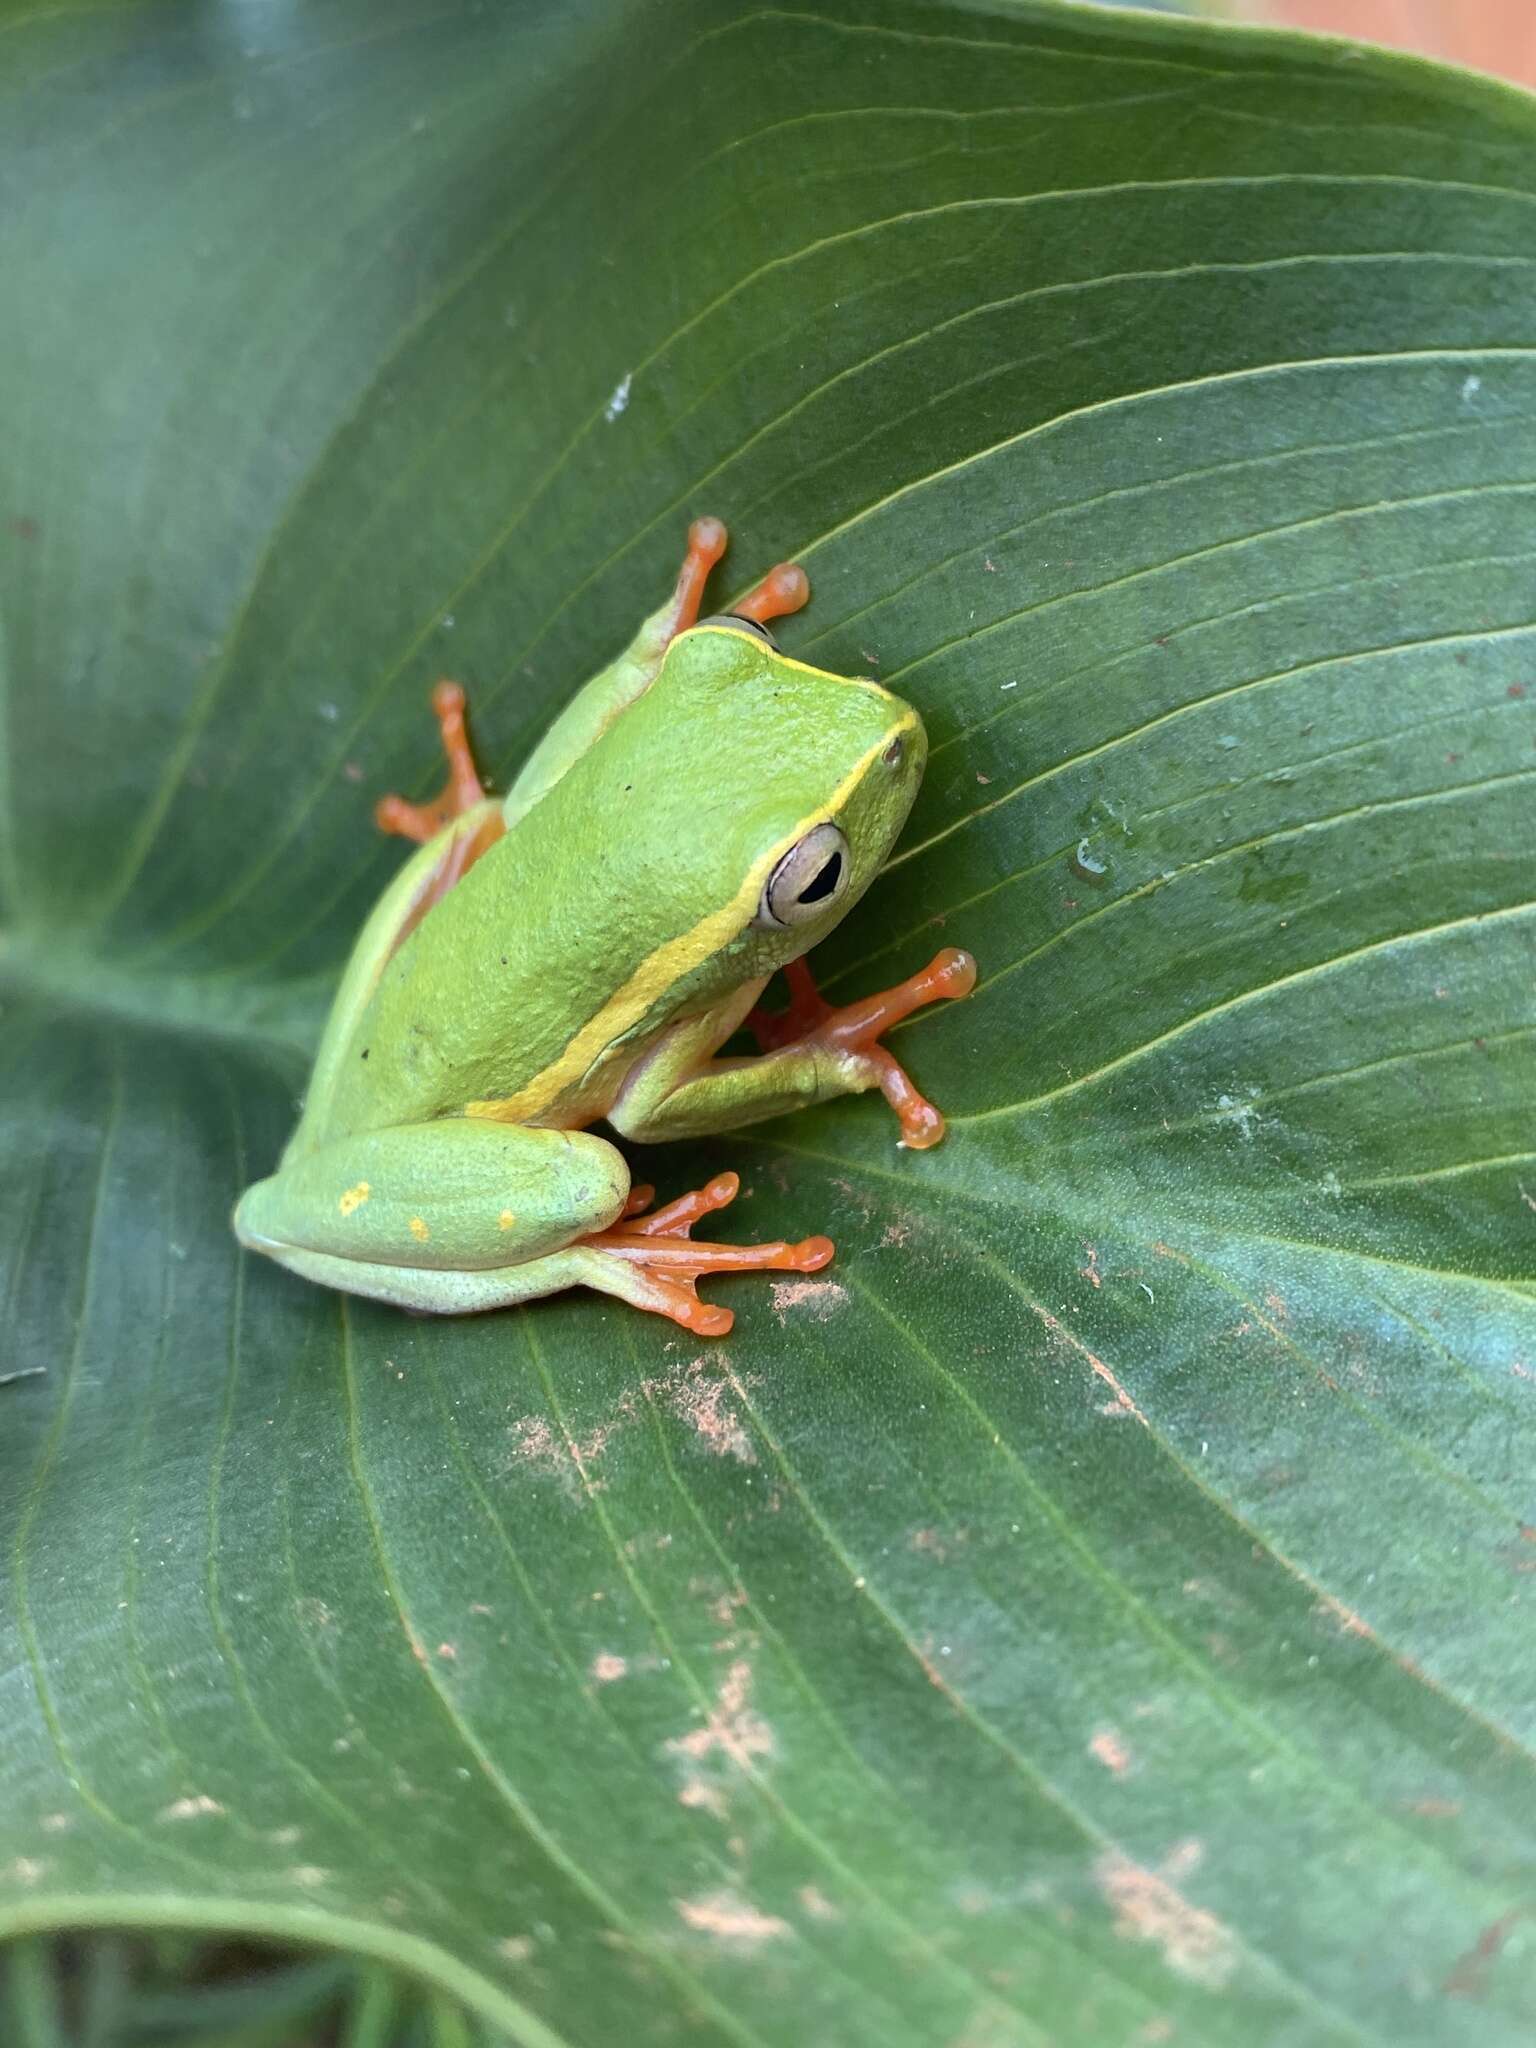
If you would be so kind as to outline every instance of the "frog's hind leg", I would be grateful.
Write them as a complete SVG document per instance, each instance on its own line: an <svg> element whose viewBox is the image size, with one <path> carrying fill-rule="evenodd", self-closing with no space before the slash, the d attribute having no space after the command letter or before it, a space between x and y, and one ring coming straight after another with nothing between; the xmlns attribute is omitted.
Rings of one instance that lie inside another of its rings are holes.
<svg viewBox="0 0 1536 2048"><path fill-rule="evenodd" d="M728 530L720 519L706 517L694 521L689 529L685 556L671 600L641 629L661 650L670 640L698 623L707 577L724 554L728 541ZM770 570L742 599L730 607L730 614L764 624L769 620L795 612L805 605L811 592L806 570L794 563L780 563Z"/></svg>
<svg viewBox="0 0 1536 2048"><path fill-rule="evenodd" d="M819 1235L794 1243L723 1244L692 1240L692 1226L703 1217L732 1203L740 1187L739 1175L729 1171L648 1215L637 1213L650 1190L635 1190L617 1225L577 1242L564 1257L595 1261L580 1272L583 1284L617 1295L637 1307L663 1315L701 1336L725 1335L735 1320L730 1309L698 1298L697 1283L706 1274L759 1270L811 1273L825 1266L835 1254L828 1238Z"/></svg>
<svg viewBox="0 0 1536 2048"><path fill-rule="evenodd" d="M461 684L445 679L435 686L430 700L439 728L448 771L445 787L435 799L418 805L396 794L385 795L375 806L375 821L382 831L424 844L448 824L485 801L486 795L469 741L465 716L466 698Z"/></svg>
<svg viewBox="0 0 1536 2048"><path fill-rule="evenodd" d="M696 1221L733 1200L740 1182L730 1173L648 1215L650 1189L631 1189L627 1166L614 1146L588 1132L500 1124L490 1119L449 1118L351 1134L307 1151L246 1191L235 1212L234 1229L243 1245L318 1283L423 1312L455 1314L507 1306L575 1286L589 1287L669 1318L700 1335L724 1335L734 1321L729 1310L698 1298L697 1281L705 1274L752 1270L814 1271L833 1255L827 1239L753 1244L694 1243L689 1233Z"/></svg>
<svg viewBox="0 0 1536 2048"><path fill-rule="evenodd" d="M365 1294L383 1291L369 1282L377 1270L408 1268L445 1277L521 1265L622 1221L630 1191L629 1171L618 1149L593 1133L504 1124L490 1119L447 1116L336 1136L285 1162L276 1174L247 1188L235 1212L234 1228L241 1242L286 1264L299 1265L300 1258L321 1254L351 1275L331 1282Z"/></svg>
<svg viewBox="0 0 1536 2048"><path fill-rule="evenodd" d="M617 1298L638 1309L666 1317L698 1336L724 1336L735 1324L731 1309L699 1297L697 1285L707 1275L754 1271L813 1273L831 1261L835 1251L828 1238L731 1244L692 1240L691 1229L702 1217L729 1205L739 1190L739 1175L729 1173L647 1215L651 1189L633 1189L612 1226L579 1238L563 1248L512 1267L426 1272L414 1266L374 1266L363 1272L342 1260L313 1252L287 1253L282 1262L313 1280L420 1310L459 1313L508 1306L580 1286Z"/></svg>
<svg viewBox="0 0 1536 2048"><path fill-rule="evenodd" d="M396 947L506 830L501 805L487 797L469 743L465 715L465 693L461 685L444 679L435 686L431 700L449 770L444 788L434 800L418 805L395 793L381 797L375 807L375 821L381 830L423 844L440 838L437 857L425 874L395 940Z"/></svg>
<svg viewBox="0 0 1536 2048"><path fill-rule="evenodd" d="M697 622L708 577L725 552L729 536L725 523L713 516L693 520L688 530L686 550L671 600L641 629L657 643L658 652L675 637Z"/></svg>
<svg viewBox="0 0 1536 2048"><path fill-rule="evenodd" d="M762 624L798 611L807 603L810 595L809 580L805 570L798 563L780 563L773 568L740 600L730 607L730 614Z"/></svg>

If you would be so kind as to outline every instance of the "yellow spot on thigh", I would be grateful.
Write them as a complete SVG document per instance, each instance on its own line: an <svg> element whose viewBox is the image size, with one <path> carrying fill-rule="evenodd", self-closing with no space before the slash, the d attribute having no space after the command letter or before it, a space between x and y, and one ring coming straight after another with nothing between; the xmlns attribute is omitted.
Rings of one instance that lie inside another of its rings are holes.
<svg viewBox="0 0 1536 2048"><path fill-rule="evenodd" d="M503 1232L508 1231L514 1227L516 1220L515 1213L508 1209L504 1209L500 1214L498 1220L498 1228Z"/></svg>
<svg viewBox="0 0 1536 2048"><path fill-rule="evenodd" d="M419 1242L426 1242L430 1235L429 1227L423 1218L419 1216L415 1216L410 1219L409 1226L412 1236Z"/></svg>
<svg viewBox="0 0 1536 2048"><path fill-rule="evenodd" d="M342 1193L338 1201L338 1209L343 1216L348 1216L369 1200L371 1191L370 1184L366 1181L362 1181Z"/></svg>

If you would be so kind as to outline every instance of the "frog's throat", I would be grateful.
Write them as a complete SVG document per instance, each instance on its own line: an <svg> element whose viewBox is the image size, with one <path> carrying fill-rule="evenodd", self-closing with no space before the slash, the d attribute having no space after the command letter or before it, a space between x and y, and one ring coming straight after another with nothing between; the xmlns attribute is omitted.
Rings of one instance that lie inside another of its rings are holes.
<svg viewBox="0 0 1536 2048"><path fill-rule="evenodd" d="M829 802L808 814L750 871L733 897L685 932L665 942L643 961L629 978L571 1038L562 1054L510 1097L469 1102L465 1115L512 1123L528 1122L545 1111L565 1090L579 1082L610 1045L636 1027L662 995L741 930L753 914L765 880L783 853L820 819L838 811L894 737L912 730L919 721L915 711L875 741L833 793Z"/></svg>

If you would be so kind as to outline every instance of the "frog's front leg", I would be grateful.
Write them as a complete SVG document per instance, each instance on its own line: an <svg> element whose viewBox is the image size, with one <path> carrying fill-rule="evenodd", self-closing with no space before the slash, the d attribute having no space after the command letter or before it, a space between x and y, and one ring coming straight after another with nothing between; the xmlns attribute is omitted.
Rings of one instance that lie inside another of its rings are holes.
<svg viewBox="0 0 1536 2048"><path fill-rule="evenodd" d="M714 1011L676 1025L631 1072L607 1119L625 1135L643 1141L691 1137L738 1127L848 1093L879 1088L898 1115L904 1146L923 1150L939 1142L945 1130L942 1114L921 1095L896 1059L877 1041L892 1025L933 1001L966 997L975 986L976 964L968 953L948 947L922 971L895 987L838 1009L821 999L803 959L786 968L792 999L788 1012L771 1017L750 1008L762 986L754 983ZM744 1018L766 1048L759 1057L718 1059L710 1057Z"/></svg>
<svg viewBox="0 0 1536 2048"><path fill-rule="evenodd" d="M744 1246L695 1243L689 1233L696 1220L733 1199L737 1183L731 1174L637 1222L651 1191L631 1190L627 1165L614 1147L591 1134L450 1117L350 1135L315 1148L247 1191L235 1212L235 1230L242 1243L320 1284L425 1312L466 1313L510 1305L579 1285L606 1292L707 1335L724 1334L734 1321L729 1310L699 1300L695 1283L706 1273L757 1269L813 1271L833 1255L826 1239Z"/></svg>

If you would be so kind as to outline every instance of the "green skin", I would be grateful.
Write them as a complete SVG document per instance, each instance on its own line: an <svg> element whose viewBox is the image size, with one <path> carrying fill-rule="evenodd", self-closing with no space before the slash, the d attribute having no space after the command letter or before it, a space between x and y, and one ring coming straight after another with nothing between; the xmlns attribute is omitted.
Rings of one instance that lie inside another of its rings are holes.
<svg viewBox="0 0 1536 2048"><path fill-rule="evenodd" d="M847 913L879 871L912 804L927 750L917 712L879 686L814 670L733 628L705 624L668 639L668 608L648 619L623 655L584 687L547 733L504 800L486 799L418 850L379 901L357 940L321 1042L304 1110L275 1175L248 1188L234 1214L239 1240L314 1281L421 1311L476 1312L582 1284L653 1308L642 1267L578 1240L612 1228L624 1214L631 1178L619 1150L583 1127L600 1118L636 1141L668 1140L727 1130L880 1083L871 1054L807 1037L755 1058L715 1059L777 970L812 948ZM762 928L762 893L785 852L829 819L847 836L846 887L827 905L808 905L789 928ZM477 832L499 806L508 829L400 941L401 926L454 840Z"/></svg>

